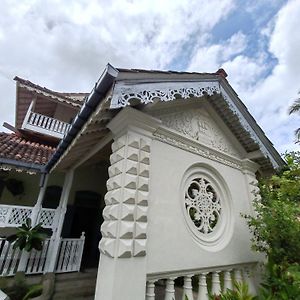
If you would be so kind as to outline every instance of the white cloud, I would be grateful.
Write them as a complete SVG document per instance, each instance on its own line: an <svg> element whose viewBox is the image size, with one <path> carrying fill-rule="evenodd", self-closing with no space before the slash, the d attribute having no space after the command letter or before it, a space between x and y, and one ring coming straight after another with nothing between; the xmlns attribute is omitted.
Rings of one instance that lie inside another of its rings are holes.
<svg viewBox="0 0 300 300"><path fill-rule="evenodd" d="M108 61L117 67L163 69L185 52L184 47L193 40L195 43L188 69L201 72L213 72L223 66L228 73L230 82L271 139L281 151L287 148L293 148L293 131L299 124L299 118L287 116L287 107L297 95L300 85L299 77L300 71L300 36L296 33L300 25L300 5L298 0L289 1L265 27L256 29L257 39L262 41L269 40L269 51L277 61L270 74L264 78L266 71L270 69L268 54L260 46L255 56L250 56L247 52L250 40L244 32L237 32L223 42L213 43L212 30L214 26L224 19L237 8L233 0L171 0L117 1L77 0L64 1L52 0L3 0L1 4L0 33L0 80L1 96L0 124L6 121L13 123L15 95L14 83L11 79L16 75L27 78L37 83L57 90L70 91L89 91L99 76ZM251 11L253 18L259 17L262 7L258 5L253 6L249 0L245 10ZM281 0L276 1L277 7Z"/></svg>
<svg viewBox="0 0 300 300"><path fill-rule="evenodd" d="M14 123L11 112L15 101L13 83L8 82L7 77L12 78L16 75L27 78L39 84L56 90L79 91L89 91L98 78L107 62L119 67L138 68L164 68L182 51L182 45L192 36L198 34L200 38L208 32L234 8L233 0L225 0L221 2L217 0L206 1L188 0L165 0L126 1L120 0L113 1L81 0L64 1L52 0L28 0L24 1L12 0L3 0L1 4L0 33L0 85L2 94L1 105L4 109L0 111L0 122L7 121Z"/></svg>
<svg viewBox="0 0 300 300"><path fill-rule="evenodd" d="M209 38L199 44L195 47L195 51L192 58L188 69L192 71L200 71L213 72L220 68L223 63L232 57L244 51L246 47L247 43L247 39L245 35L240 32L238 32L225 41L221 44L214 44L207 46L204 45L204 43L209 43Z"/></svg>

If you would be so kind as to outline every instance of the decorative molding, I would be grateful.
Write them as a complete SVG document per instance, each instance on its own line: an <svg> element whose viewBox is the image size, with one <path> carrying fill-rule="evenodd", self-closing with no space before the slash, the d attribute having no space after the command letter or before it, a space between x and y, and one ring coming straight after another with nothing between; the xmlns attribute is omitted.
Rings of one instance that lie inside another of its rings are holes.
<svg viewBox="0 0 300 300"><path fill-rule="evenodd" d="M39 172L33 170L29 170L25 168L21 168L9 165L3 164L0 165L0 170L7 171L11 171L13 170L19 173L24 172L25 172L30 175L35 175Z"/></svg>
<svg viewBox="0 0 300 300"><path fill-rule="evenodd" d="M201 156L221 163L228 166L241 170L242 166L239 160L228 156L228 155L215 151L217 150L209 149L207 146L199 144L199 143L190 139L177 134L166 130L161 128L153 134L156 139L163 142L181 149L197 154Z"/></svg>
<svg viewBox="0 0 300 300"><path fill-rule="evenodd" d="M164 125L182 134L217 150L226 153L235 157L239 157L240 155L227 139L225 135L211 119L205 111L197 109L183 111L166 115L160 117Z"/></svg>
<svg viewBox="0 0 300 300"><path fill-rule="evenodd" d="M218 81L182 81L180 82L155 82L139 84L135 83L130 85L125 83L117 83L114 89L110 106L110 108L121 108L130 105L130 101L139 101L143 104L147 104L152 103L157 100L165 102L168 101L172 101L178 99L188 99L196 97L201 97L207 94L207 95L220 94L226 102L233 114L237 116L242 127L249 133L251 137L258 145L264 156L269 159L274 168L278 168L278 164L275 160L272 155L261 140L258 135L246 119L242 112L238 108L227 92Z"/></svg>
<svg viewBox="0 0 300 300"><path fill-rule="evenodd" d="M147 226L147 215L148 203L149 181L150 149L151 139L132 132L130 132L116 139L112 145L113 152L110 158L111 164L109 168L109 178L107 182L107 193L105 197L106 206L103 211L104 222L101 227L102 237L99 247L101 252L111 257L125 258L142 256L146 256Z"/></svg>
<svg viewBox="0 0 300 300"><path fill-rule="evenodd" d="M246 119L231 99L225 89L221 86L220 91L222 96L228 105L228 106L233 113L237 116L242 127L249 133L251 137L258 145L260 150L266 158L268 158L275 169L279 167L278 163L274 160L272 156L266 148L257 134Z"/></svg>
<svg viewBox="0 0 300 300"><path fill-rule="evenodd" d="M204 81L205 82L189 82L171 83L167 82L163 83L159 83L139 84L127 86L122 84L116 85L111 102L110 108L119 108L128 106L132 100L138 100L144 104L153 103L157 99L165 102L174 100L179 98L186 99L196 97L201 97L206 94L211 95L215 93L220 93L219 83L217 81L213 82L213 81L208 82Z"/></svg>

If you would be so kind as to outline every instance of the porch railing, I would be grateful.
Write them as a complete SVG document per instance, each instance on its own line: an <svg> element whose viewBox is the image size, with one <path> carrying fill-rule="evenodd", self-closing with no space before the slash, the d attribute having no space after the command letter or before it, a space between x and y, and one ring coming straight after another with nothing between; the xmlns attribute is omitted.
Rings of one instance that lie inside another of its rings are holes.
<svg viewBox="0 0 300 300"><path fill-rule="evenodd" d="M85 237L83 232L80 238L81 239L73 239L67 238L62 240L60 245L59 252L56 269L56 273L60 273L78 271L80 268L83 251Z"/></svg>
<svg viewBox="0 0 300 300"><path fill-rule="evenodd" d="M55 272L59 273L80 271L80 268L82 255L84 246L85 238L83 233L79 239L74 239L62 238L60 242L60 248ZM0 238L0 276L13 276L17 271L21 256L21 251L18 249L13 249L13 245L7 242L4 238ZM47 239L44 243L41 251L32 250L29 255L25 270L25 274L41 274L47 272L47 258L51 253L51 240Z"/></svg>
<svg viewBox="0 0 300 300"><path fill-rule="evenodd" d="M52 136L62 139L65 134L69 129L70 128L70 124L51 117L46 116L32 111L30 111L26 116L23 123L23 128L35 131Z"/></svg>
<svg viewBox="0 0 300 300"><path fill-rule="evenodd" d="M248 284L250 294L256 295L256 287L254 277L256 271L257 263L247 263L249 264L244 264L225 266L216 267L197 270L159 274L154 274L148 275L148 279L146 287L146 300L154 300L161 297L163 294L165 300L181 299L185 299L185 295L190 300L197 299L208 300L208 294L214 294L218 295L227 289L234 289L233 282L244 282ZM175 280L180 278L181 280L176 280L176 287L175 284Z"/></svg>
<svg viewBox="0 0 300 300"><path fill-rule="evenodd" d="M25 206L4 205L0 205L0 227L16 227L20 226L24 223L26 219L31 217L33 209L33 207ZM48 228L54 228L55 224L56 209L42 208L39 218L39 222L42 223L43 227Z"/></svg>

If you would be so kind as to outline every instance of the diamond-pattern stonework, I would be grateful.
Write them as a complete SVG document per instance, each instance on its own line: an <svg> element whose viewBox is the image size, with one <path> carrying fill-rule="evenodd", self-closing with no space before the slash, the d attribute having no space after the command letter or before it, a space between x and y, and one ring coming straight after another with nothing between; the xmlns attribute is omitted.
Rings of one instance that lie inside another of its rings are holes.
<svg viewBox="0 0 300 300"><path fill-rule="evenodd" d="M105 197L106 206L103 211L104 221L101 227L101 231L103 237L100 243L100 248L101 252L109 256L122 258L134 256L144 256L146 253L148 196L150 145L151 140L145 137L135 134L130 133L119 138L113 143L112 148L113 153L110 158L111 164L109 168L109 174L110 178L107 182L107 193Z"/></svg>

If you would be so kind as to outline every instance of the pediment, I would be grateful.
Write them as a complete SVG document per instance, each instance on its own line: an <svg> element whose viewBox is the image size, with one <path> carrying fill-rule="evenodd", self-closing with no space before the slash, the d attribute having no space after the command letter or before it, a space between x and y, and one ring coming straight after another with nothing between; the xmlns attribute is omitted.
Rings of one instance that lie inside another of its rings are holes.
<svg viewBox="0 0 300 300"><path fill-rule="evenodd" d="M229 137L221 127L224 124L219 125L207 110L203 108L187 109L183 111L177 111L166 114L157 115L156 117L160 118L162 121L164 126L180 134L208 147L226 154L236 157L240 158L241 155L237 148L232 141L232 138Z"/></svg>

